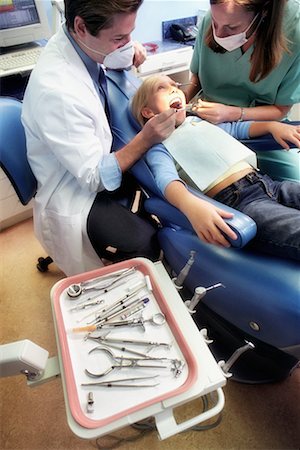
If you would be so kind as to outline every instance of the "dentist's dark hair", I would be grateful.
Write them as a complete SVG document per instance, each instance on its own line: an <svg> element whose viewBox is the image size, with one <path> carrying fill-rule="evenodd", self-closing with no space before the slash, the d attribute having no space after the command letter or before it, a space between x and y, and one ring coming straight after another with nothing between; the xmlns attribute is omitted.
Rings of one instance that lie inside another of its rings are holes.
<svg viewBox="0 0 300 450"><path fill-rule="evenodd" d="M64 0L65 10L65 16L67 28L74 31L74 21L76 16L80 16L83 20L88 31L92 35L96 37L100 30L111 27L113 24L114 17L118 14L128 14L136 12L143 2L143 0Z"/></svg>
<svg viewBox="0 0 300 450"><path fill-rule="evenodd" d="M257 82L265 78L280 62L284 52L289 52L288 47L288 43L283 30L283 23L284 9L286 5L286 0L232 0L235 4L240 6L249 12L252 12L259 17L255 23L257 27L255 38L254 49L251 56L251 62L250 81ZM215 42L211 25L207 31L205 39L205 44L217 53L226 53L225 49ZM216 5L224 3L227 0L210 0L210 5Z"/></svg>

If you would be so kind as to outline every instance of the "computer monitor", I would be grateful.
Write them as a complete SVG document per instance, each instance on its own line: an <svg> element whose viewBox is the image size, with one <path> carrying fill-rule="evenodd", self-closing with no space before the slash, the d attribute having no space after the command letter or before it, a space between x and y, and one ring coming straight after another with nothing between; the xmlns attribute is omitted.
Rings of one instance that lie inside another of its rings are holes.
<svg viewBox="0 0 300 450"><path fill-rule="evenodd" d="M43 39L48 39L51 34L46 12L46 0L0 0L0 47L7 47L19 45Z"/></svg>

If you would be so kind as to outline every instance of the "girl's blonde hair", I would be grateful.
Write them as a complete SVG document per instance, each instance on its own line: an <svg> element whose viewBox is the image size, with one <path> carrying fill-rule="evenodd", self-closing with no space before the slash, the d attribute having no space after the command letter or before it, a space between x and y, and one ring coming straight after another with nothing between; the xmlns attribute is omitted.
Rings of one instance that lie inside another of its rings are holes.
<svg viewBox="0 0 300 450"><path fill-rule="evenodd" d="M156 86L159 81L160 83L161 75L155 75L145 79L133 97L131 103L131 110L133 115L138 122L143 128L148 119L142 116L143 108L148 106L151 97L155 91Z"/></svg>

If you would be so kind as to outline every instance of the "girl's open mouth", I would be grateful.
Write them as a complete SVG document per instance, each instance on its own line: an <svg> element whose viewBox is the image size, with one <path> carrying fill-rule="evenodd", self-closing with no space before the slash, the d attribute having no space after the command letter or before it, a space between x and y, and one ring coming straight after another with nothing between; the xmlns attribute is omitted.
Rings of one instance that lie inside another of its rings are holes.
<svg viewBox="0 0 300 450"><path fill-rule="evenodd" d="M178 97L175 98L170 101L170 108L179 109L183 108L182 107L182 102L180 98Z"/></svg>

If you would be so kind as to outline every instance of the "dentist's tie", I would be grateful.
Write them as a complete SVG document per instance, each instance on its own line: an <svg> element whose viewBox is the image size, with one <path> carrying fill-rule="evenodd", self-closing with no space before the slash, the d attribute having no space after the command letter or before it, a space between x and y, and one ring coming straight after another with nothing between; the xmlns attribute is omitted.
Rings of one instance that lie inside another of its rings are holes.
<svg viewBox="0 0 300 450"><path fill-rule="evenodd" d="M109 122L110 122L110 110L109 106L108 97L107 82L105 74L102 68L103 67L100 67L99 72L99 79L98 77L99 83L99 87L101 99L103 105L105 109L106 115Z"/></svg>

